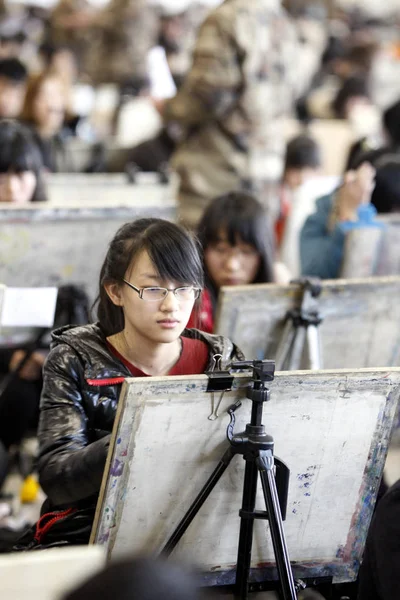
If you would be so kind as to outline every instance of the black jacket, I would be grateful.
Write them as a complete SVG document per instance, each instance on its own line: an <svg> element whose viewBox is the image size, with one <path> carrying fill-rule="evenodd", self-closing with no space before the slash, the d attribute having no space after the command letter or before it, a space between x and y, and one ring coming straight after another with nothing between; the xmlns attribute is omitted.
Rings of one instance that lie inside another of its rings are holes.
<svg viewBox="0 0 400 600"><path fill-rule="evenodd" d="M81 506L91 502L99 492L119 396L124 378L132 376L125 366L108 350L105 337L98 324L76 327L63 327L53 333L52 349L45 364L39 431L40 448L38 466L40 483L49 500L52 507ZM209 370L213 368L215 354L222 354L222 362L243 359L243 355L230 340L221 336L211 335L192 329L186 329L182 335L204 341L209 347Z"/></svg>
<svg viewBox="0 0 400 600"><path fill-rule="evenodd" d="M359 585L358 600L396 600L400 598L400 480L398 480L386 493L380 501L373 517L367 538L363 560L359 576Z"/></svg>

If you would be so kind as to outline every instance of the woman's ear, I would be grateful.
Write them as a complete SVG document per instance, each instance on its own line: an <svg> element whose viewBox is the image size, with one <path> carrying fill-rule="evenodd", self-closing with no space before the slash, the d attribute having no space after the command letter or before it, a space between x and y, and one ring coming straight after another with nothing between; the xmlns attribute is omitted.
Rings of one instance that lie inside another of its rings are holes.
<svg viewBox="0 0 400 600"><path fill-rule="evenodd" d="M119 283L113 282L108 283L104 284L104 288L111 301L112 301L114 305L122 307L123 303L121 291L121 287Z"/></svg>

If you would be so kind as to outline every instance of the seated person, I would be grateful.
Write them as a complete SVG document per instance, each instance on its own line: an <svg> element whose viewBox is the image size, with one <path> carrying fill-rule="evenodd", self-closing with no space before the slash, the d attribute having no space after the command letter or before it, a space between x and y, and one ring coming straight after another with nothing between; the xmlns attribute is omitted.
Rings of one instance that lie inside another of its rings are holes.
<svg viewBox="0 0 400 600"><path fill-rule="evenodd" d="M7 202L20 204L38 201L46 201L47 197L43 182L43 164L40 152L31 132L23 125L14 121L2 120L0 124L0 202Z"/></svg>
<svg viewBox="0 0 400 600"><path fill-rule="evenodd" d="M308 180L318 175L322 163L321 150L317 142L312 137L302 134L291 139L288 143L286 149L284 170L281 187L280 196L280 212L279 217L275 225L276 240L279 248L284 235L286 222L291 211L294 192Z"/></svg>
<svg viewBox="0 0 400 600"><path fill-rule="evenodd" d="M351 147L347 163L347 170L351 170L363 160L368 162L377 169L380 170L386 165L393 164L400 160L400 100L384 111L382 121L382 131L383 145L377 147L372 138L372 140L367 137L362 138ZM382 193L378 193L379 189L373 192L371 201L379 213L393 212L390 204L391 200Z"/></svg>
<svg viewBox="0 0 400 600"><path fill-rule="evenodd" d="M369 98L369 93L365 84L346 83L355 81L368 80L377 54L378 46L373 42L344 42L342 38L331 37L323 57L321 71L314 79L313 86L304 102L307 118L346 118L350 115L339 109L336 102L339 95L341 107L343 97L362 98L362 104L365 98Z"/></svg>
<svg viewBox="0 0 400 600"><path fill-rule="evenodd" d="M62 79L57 75L50 72L45 72L29 78L25 100L20 119L30 128L39 147L45 168L52 172L67 172L72 171L72 158L67 154L66 139L72 132L64 126L67 115L68 101L68 92Z"/></svg>
<svg viewBox="0 0 400 600"><path fill-rule="evenodd" d="M274 282L287 283L290 277L284 266L275 262L275 250L273 237L263 206L252 196L242 192L231 192L213 200L204 213L198 228L198 236L202 246L206 288L202 295L200 306L196 306L188 325L212 333L214 326L214 316L220 287L224 286Z"/></svg>
<svg viewBox="0 0 400 600"><path fill-rule="evenodd" d="M380 501L374 514L368 534L362 563L359 575L359 583L358 600L393 600L400 597L400 538L397 531L400 521L400 479L389 489Z"/></svg>
<svg viewBox="0 0 400 600"><path fill-rule="evenodd" d="M27 75L27 71L24 65L16 58L0 59L0 119L7 118L9 119L18 118L21 112L25 96Z"/></svg>
<svg viewBox="0 0 400 600"><path fill-rule="evenodd" d="M38 461L39 481L48 498L48 508L84 508L94 512L99 492L123 379L134 376L156 376L201 374L213 367L215 354L221 354L223 364L243 355L230 340L186 328L194 304L203 286L203 273L201 260L195 242L184 229L170 222L153 218L144 218L122 226L111 242L100 273L97 323L77 328L67 327L54 331L52 348L45 365L39 429L40 452Z"/></svg>
<svg viewBox="0 0 400 600"><path fill-rule="evenodd" d="M325 279L335 278L339 276L343 256L345 236L343 227L345 223L358 221L358 209L360 205L369 203L374 186L375 170L369 163L364 163L355 171L348 171L345 176L343 185L335 193L317 200L317 211L308 218L301 232L300 243L300 254L302 275L318 277Z"/></svg>
<svg viewBox="0 0 400 600"><path fill-rule="evenodd" d="M46 201L46 195L42 179L42 163L40 153L29 131L22 125L14 121L0 121L0 202L23 204L36 201ZM39 352L34 352L18 376L0 397L0 443L7 452L12 444L18 444L27 431L37 426L42 379L41 372L45 357ZM21 348L14 348L2 347L0 351L0 378L4 378L8 374L14 370L25 354L25 350ZM0 488L6 473L5 467L0 475Z"/></svg>

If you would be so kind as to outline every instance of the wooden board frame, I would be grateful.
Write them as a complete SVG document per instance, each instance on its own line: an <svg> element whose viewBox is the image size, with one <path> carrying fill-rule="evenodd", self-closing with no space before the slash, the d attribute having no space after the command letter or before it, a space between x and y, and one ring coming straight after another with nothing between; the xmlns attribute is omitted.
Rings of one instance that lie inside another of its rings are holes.
<svg viewBox="0 0 400 600"><path fill-rule="evenodd" d="M323 322L319 327L322 349L322 364L324 369L365 368L400 366L400 305L398 301L400 293L400 277L378 277L350 280L325 280L321 282L322 290L318 303ZM301 299L301 287L297 284L282 285L268 284L255 284L246 286L223 287L220 292L216 320L216 332L230 338L241 348L247 359L274 359L283 331L287 311L299 306Z"/></svg>
<svg viewBox="0 0 400 600"><path fill-rule="evenodd" d="M267 431L275 437L275 454L288 463L292 471L289 493L288 516L285 526L295 577L333 577L334 582L353 581L356 577L385 461L400 390L400 369L362 370L356 371L330 371L278 373L270 385L272 401L264 404L264 420ZM219 460L225 447L225 431L228 420L225 410L235 399L244 398L249 377L245 374L235 376L233 389L224 396L219 420L208 421L211 403L210 394L206 392L208 380L206 376L127 379L120 399L91 540L106 547L109 557L141 550L159 551ZM238 458L232 473L230 467L197 516L178 546L178 557L197 561L206 585L233 584L236 556L232 557L232 549L237 543L236 534L243 476L242 462ZM257 521L258 532L253 557L252 581L263 581L276 577L264 521L260 529ZM249 419L249 400L245 400L238 419L238 432ZM338 489L346 492L339 499L333 495Z"/></svg>

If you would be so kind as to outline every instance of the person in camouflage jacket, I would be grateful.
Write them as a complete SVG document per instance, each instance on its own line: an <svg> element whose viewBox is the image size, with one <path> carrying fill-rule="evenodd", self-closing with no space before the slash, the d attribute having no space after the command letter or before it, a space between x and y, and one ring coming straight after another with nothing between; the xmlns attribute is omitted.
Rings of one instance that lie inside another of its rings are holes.
<svg viewBox="0 0 400 600"><path fill-rule="evenodd" d="M256 191L264 179L274 180L280 177L284 145L282 121L294 105L295 94L297 37L293 26L278 0L227 0L211 12L200 28L191 67L178 94L163 106L163 116L167 124L175 122L181 126L182 136L172 160L172 165L180 176L180 215L189 226L196 225L209 199L234 188L249 187Z"/></svg>

